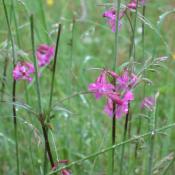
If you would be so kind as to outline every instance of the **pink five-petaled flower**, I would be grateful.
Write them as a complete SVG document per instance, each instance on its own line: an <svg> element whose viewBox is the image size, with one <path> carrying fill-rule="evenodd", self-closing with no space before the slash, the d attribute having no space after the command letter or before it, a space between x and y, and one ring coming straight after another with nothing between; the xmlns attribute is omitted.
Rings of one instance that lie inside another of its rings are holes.
<svg viewBox="0 0 175 175"><path fill-rule="evenodd" d="M107 22L110 27L113 33L114 32L116 31L116 20L117 16L116 12L114 8L112 8L108 10L103 13L103 17L107 19ZM118 25L119 31L120 29L122 24L121 21L121 17L122 17L119 13L119 18Z"/></svg>
<svg viewBox="0 0 175 175"><path fill-rule="evenodd" d="M112 84L107 82L106 78L107 74L107 73L105 70L101 72L101 73L94 83L89 84L88 89L89 91L93 93L96 98L96 99L100 99L101 97L109 92L113 91L115 88Z"/></svg>
<svg viewBox="0 0 175 175"><path fill-rule="evenodd" d="M41 67L45 66L49 64L54 55L54 50L55 50L53 46L50 46L45 44L41 44L37 49L36 54L36 56L38 60L38 66Z"/></svg>
<svg viewBox="0 0 175 175"><path fill-rule="evenodd" d="M32 80L31 74L33 74L35 72L34 65L31 63L24 61L20 61L22 62L18 62L15 67L13 71L13 78L16 80L20 80L20 79L29 81L30 83Z"/></svg>
<svg viewBox="0 0 175 175"><path fill-rule="evenodd" d="M153 96L149 96L151 97L145 97L141 104L141 107L142 109L145 108L151 111L152 111L155 105L155 97Z"/></svg>

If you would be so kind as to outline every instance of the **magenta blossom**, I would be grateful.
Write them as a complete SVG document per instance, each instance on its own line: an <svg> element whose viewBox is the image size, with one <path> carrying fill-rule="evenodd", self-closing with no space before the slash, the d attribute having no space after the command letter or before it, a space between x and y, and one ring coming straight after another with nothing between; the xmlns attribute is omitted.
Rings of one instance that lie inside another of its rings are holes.
<svg viewBox="0 0 175 175"><path fill-rule="evenodd" d="M107 104L105 105L104 112L108 114L111 117L115 114L116 119L117 118L121 118L123 115L128 113L128 106L130 102L134 100L134 97L132 92L130 91L126 92L126 93L122 99L115 101L110 98L107 99Z"/></svg>
<svg viewBox="0 0 175 175"><path fill-rule="evenodd" d="M131 73L133 74L129 74L129 73L126 69L123 74L117 78L118 88L120 90L125 90L133 88L137 83L138 82L138 78L135 74Z"/></svg>
<svg viewBox="0 0 175 175"><path fill-rule="evenodd" d="M153 96L149 96L151 97L145 97L141 104L141 107L142 109L145 108L151 111L152 111L155 105L155 97Z"/></svg>
<svg viewBox="0 0 175 175"><path fill-rule="evenodd" d="M134 100L134 96L131 90L136 84L138 80L137 76L135 74L131 74L131 76L126 69L121 76L118 76L115 72L111 71L103 70L100 75L97 79L95 83L91 83L88 88L91 93L92 91L95 96L97 100L98 99L103 96L107 98L107 102L104 108L104 112L111 116L111 117L115 115L116 118L121 118L123 115L128 113L128 106L130 102ZM110 81L109 76L113 78L112 83Z"/></svg>
<svg viewBox="0 0 175 175"><path fill-rule="evenodd" d="M13 71L13 78L16 80L20 80L20 79L29 81L30 83L32 80L31 74L33 74L35 72L34 65L31 63L24 61L20 61L22 62L18 62L15 67Z"/></svg>
<svg viewBox="0 0 175 175"><path fill-rule="evenodd" d="M110 83L107 82L106 77L107 73L106 71L102 71L98 78L97 79L94 83L89 84L88 89L89 91L93 93L97 100L98 99L100 98L107 93L112 91L115 87Z"/></svg>
<svg viewBox="0 0 175 175"><path fill-rule="evenodd" d="M134 9L134 11L137 7L137 0L132 0L128 3L127 7L130 9ZM138 0L138 5L144 6L143 5L145 4L145 0Z"/></svg>
<svg viewBox="0 0 175 175"><path fill-rule="evenodd" d="M64 169L61 170L61 175L71 175L71 174L68 170Z"/></svg>
<svg viewBox="0 0 175 175"><path fill-rule="evenodd" d="M117 16L116 12L114 8L112 8L108 10L103 13L103 17L107 19L107 22L110 27L113 33L114 32L116 31L116 22ZM118 27L120 31L122 23L121 22L121 17L123 16L119 15Z"/></svg>
<svg viewBox="0 0 175 175"><path fill-rule="evenodd" d="M116 108L115 114L116 116L116 118L121 118L123 115L128 113L128 106L130 102L134 100L134 96L132 92L131 91L127 91L122 100L124 102L122 104L118 104Z"/></svg>
<svg viewBox="0 0 175 175"><path fill-rule="evenodd" d="M54 55L54 48L55 47L51 46L45 44L41 44L37 49L36 54L37 60L38 58L38 63L39 67L41 67L45 66L49 64Z"/></svg>

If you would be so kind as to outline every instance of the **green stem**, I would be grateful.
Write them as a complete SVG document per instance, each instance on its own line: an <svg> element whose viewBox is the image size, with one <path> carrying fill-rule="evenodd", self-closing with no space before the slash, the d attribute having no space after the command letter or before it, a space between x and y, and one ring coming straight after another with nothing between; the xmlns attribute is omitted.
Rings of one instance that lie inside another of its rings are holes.
<svg viewBox="0 0 175 175"><path fill-rule="evenodd" d="M58 26L57 41L56 39L55 53L54 57L53 70L51 84L50 96L49 105L49 111L48 109L49 113L50 113L52 106L52 100L54 87L55 77L56 67L57 61L57 57L59 44L61 32L61 24L59 24Z"/></svg>
<svg viewBox="0 0 175 175"><path fill-rule="evenodd" d="M125 149L125 145L123 143L121 153L120 167L119 165L120 169L120 173L118 174L122 175L123 171L123 164ZM124 128L123 141L124 142L126 140L126 136L128 127L129 113L129 109L128 112L126 116ZM131 105L128 105L128 110L130 106Z"/></svg>
<svg viewBox="0 0 175 175"><path fill-rule="evenodd" d="M51 84L50 96L49 103L48 115L47 116L46 122L49 122L49 119L52 106L52 100L54 87L55 75L56 69L57 57L59 44L61 31L61 24L58 25L58 30L56 43L55 50L54 58L53 69ZM45 143L45 147L44 162L44 172L48 171L47 170L47 146ZM46 131L47 136L48 138L48 128Z"/></svg>
<svg viewBox="0 0 175 175"><path fill-rule="evenodd" d="M40 123L42 127L43 134L45 142L45 146L47 151L51 166L52 168L54 165L54 163L52 155L50 146L47 132L47 125L45 123L45 116L43 115L41 102L40 89L38 75L38 70L37 61L35 55L35 47L34 30L34 19L32 14L30 18L31 29L31 33L32 47L33 56L35 69L36 86L37 93L38 99L39 117L38 115ZM45 174L47 172L44 172L44 173ZM43 169L45 170L45 168Z"/></svg>
<svg viewBox="0 0 175 175"><path fill-rule="evenodd" d="M143 20L142 25L142 54L144 60L145 57L145 24ZM137 135L139 135L141 131L142 122L142 118L140 117L139 116L139 121L137 129ZM136 143L135 150L135 158L137 158L137 155L139 143ZM145 17L146 7L144 4L142 12L143 17ZM145 84L144 82L143 93L143 98L145 95L145 87L146 89ZM142 73L145 74L145 71Z"/></svg>
<svg viewBox="0 0 175 175"><path fill-rule="evenodd" d="M154 149L155 136L156 120L156 104L153 110L152 115L150 119L150 131L151 129L150 142L149 154L148 167L148 172L146 174L152 175L153 173L152 169L153 165ZM157 102L157 99L156 100Z"/></svg>
<svg viewBox="0 0 175 175"><path fill-rule="evenodd" d="M119 25L119 18L120 8L121 0L117 0L117 13L116 26L115 37L114 52L114 57L113 70L116 71L117 60L118 52L118 41ZM114 108L112 122L112 145L114 145L116 140L116 125L115 110L115 105L114 103ZM115 150L112 150L112 155L111 160L112 164L111 169L111 173L112 175L114 174L115 162ZM114 84L116 83L115 81Z"/></svg>
<svg viewBox="0 0 175 175"><path fill-rule="evenodd" d="M38 71L37 60L35 54L35 46L34 31L34 22L33 15L31 15L30 18L31 36L32 48L33 58L35 70L36 87L38 102L39 113L42 114L42 108L41 101L40 88L38 75Z"/></svg>
<svg viewBox="0 0 175 175"><path fill-rule="evenodd" d="M19 156L18 139L18 129L17 125L16 108L15 104L16 100L16 80L13 80L12 95L12 100L13 104L12 106L13 116L14 130L15 140L16 156L17 171L16 174L18 175L20 174L19 161ZM4 0L2 0L3 4L4 12L5 12L5 16L8 28L10 40L11 42L12 50L13 64L13 68L15 68L15 60L16 62L15 50L13 38L11 29L9 20L8 15L7 9Z"/></svg>
<svg viewBox="0 0 175 175"><path fill-rule="evenodd" d="M59 172L63 169L66 168L70 168L70 167L75 165L80 164L84 161L90 159L91 159L105 153L117 148L125 144L127 144L140 139L148 136L152 134L152 131L150 131L146 133L138 136L136 136L125 141L118 144L116 144L112 146L102 150L98 152L94 153L79 160L73 162L63 167L49 173L49 175ZM175 123L173 123L168 125L167 125L163 127L156 129L154 131L155 134L168 129L175 127Z"/></svg>
<svg viewBox="0 0 175 175"><path fill-rule="evenodd" d="M130 56L131 69L133 72L134 68L135 54L135 33L137 20L138 8L138 0L137 1L136 11L135 15L133 28L133 32L131 44L131 48L130 53L131 51Z"/></svg>

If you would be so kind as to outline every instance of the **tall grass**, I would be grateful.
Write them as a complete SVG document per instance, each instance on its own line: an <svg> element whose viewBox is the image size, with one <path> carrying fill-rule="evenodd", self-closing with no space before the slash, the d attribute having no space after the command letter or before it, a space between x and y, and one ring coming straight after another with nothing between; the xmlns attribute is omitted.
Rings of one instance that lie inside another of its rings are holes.
<svg viewBox="0 0 175 175"><path fill-rule="evenodd" d="M174 61L171 57L174 53L174 33L175 28L172 24L174 13L173 1L149 1L142 7L137 0L137 10L128 10L122 21L122 29L118 29L119 13L129 1L120 0L114 1L86 1L86 13L83 13L84 8L78 0L73 1L53 0L53 6L47 4L47 0L32 1L1 0L0 9L4 12L0 18L1 25L0 34L0 61L1 75L0 128L0 146L2 142L0 157L1 161L0 174L62 174L65 169L73 174L82 175L103 174L110 175L143 174L150 175L154 174L173 175L175 170L174 165L174 135L173 130L175 126L174 119L174 80L175 76L174 69ZM95 101L91 93L87 91L88 84L94 81L102 68L111 69L119 74L127 68L140 77L142 82L134 89L135 100L129 104L129 113L120 119L106 117L102 110L105 100ZM18 81L13 80L12 74L16 61L27 60L35 64L35 77L31 83L22 80ZM53 44L55 41L55 50L54 57L50 65L42 69L38 68L36 53L37 46L41 44ZM114 6L117 12L116 31L112 33L107 23L102 17L102 12ZM153 111L149 112L140 108L140 103L145 96L149 96L158 91L160 94ZM162 56L169 56L168 62L161 61ZM65 164L59 163L61 159L65 160ZM11 157L15 152L16 158ZM13 116L13 123L9 121Z"/></svg>

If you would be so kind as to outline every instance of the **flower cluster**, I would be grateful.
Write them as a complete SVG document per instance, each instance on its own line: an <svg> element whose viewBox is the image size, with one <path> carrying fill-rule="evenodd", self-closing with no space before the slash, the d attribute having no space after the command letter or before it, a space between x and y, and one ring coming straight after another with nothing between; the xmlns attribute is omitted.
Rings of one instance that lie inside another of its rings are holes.
<svg viewBox="0 0 175 175"><path fill-rule="evenodd" d="M20 80L20 79L29 81L30 83L32 80L31 74L33 74L35 72L34 65L31 63L23 61L19 62L18 62L15 67L13 71L13 76L15 80Z"/></svg>
<svg viewBox="0 0 175 175"><path fill-rule="evenodd" d="M122 24L122 22L121 21L123 16L125 16L125 14L128 8L130 10L134 10L138 7L136 6L143 6L145 4L145 0L138 0L138 4L137 5L137 0L131 0L126 6L119 14L118 21L118 27L120 31ZM107 19L107 22L110 27L113 33L114 32L116 31L116 27L117 13L115 9L113 8L112 8L108 10L103 13L103 17Z"/></svg>
<svg viewBox="0 0 175 175"><path fill-rule="evenodd" d="M113 71L103 70L100 74L99 76L94 83L89 84L88 89L91 93L92 92L97 100L101 98L102 96L106 96L107 102L104 108L104 112L108 114L111 117L115 115L116 118L121 118L123 115L128 113L128 104L132 101L134 100L134 95L132 91L132 90L135 86L137 84L138 80L137 76L133 73L131 74L126 70L121 74L123 75L118 75L114 72ZM110 82L111 77L112 78L112 82Z"/></svg>
<svg viewBox="0 0 175 175"><path fill-rule="evenodd" d="M32 63L25 61L19 61L16 65L13 71L13 78L16 80L28 80L26 81L31 82L32 80L32 74L34 74L35 70L34 65ZM38 66L41 67L45 66L49 64L54 55L54 48L55 47L44 44L41 44L37 49L36 53L36 57L38 61Z"/></svg>

